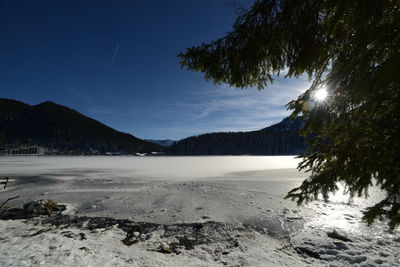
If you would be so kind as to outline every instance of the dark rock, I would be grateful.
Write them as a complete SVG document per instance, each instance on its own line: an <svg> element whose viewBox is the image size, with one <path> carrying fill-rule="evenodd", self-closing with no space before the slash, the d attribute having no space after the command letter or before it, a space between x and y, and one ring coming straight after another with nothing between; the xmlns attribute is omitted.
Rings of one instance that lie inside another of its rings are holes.
<svg viewBox="0 0 400 267"><path fill-rule="evenodd" d="M344 235L339 233L335 230L331 231L333 232L329 232L328 231L327 236L331 238L336 239L347 242L351 242L353 241Z"/></svg>
<svg viewBox="0 0 400 267"><path fill-rule="evenodd" d="M140 241L134 237L127 237L123 239L122 242L124 245L129 246L130 246Z"/></svg>
<svg viewBox="0 0 400 267"><path fill-rule="evenodd" d="M80 239L83 240L87 240L87 237L85 233L79 233Z"/></svg>
<svg viewBox="0 0 400 267"><path fill-rule="evenodd" d="M72 232L71 231L67 231L63 233L63 236L70 238L71 238L75 239L76 235Z"/></svg>
<svg viewBox="0 0 400 267"><path fill-rule="evenodd" d="M79 249L87 253L91 253L91 250L89 248L85 247L80 247Z"/></svg>
<svg viewBox="0 0 400 267"><path fill-rule="evenodd" d="M40 234L53 230L53 229L51 226L50 228L46 228L42 229L31 235L32 236L40 235Z"/></svg>
<svg viewBox="0 0 400 267"><path fill-rule="evenodd" d="M302 254L305 254L309 256L317 259L321 259L320 255L317 253L305 247L295 247L296 251Z"/></svg>

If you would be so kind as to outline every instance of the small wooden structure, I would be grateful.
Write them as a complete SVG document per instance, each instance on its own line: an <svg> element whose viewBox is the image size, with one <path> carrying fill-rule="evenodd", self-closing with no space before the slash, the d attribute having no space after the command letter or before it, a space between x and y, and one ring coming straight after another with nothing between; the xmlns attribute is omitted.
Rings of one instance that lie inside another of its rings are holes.
<svg viewBox="0 0 400 267"><path fill-rule="evenodd" d="M44 155L46 151L47 150L43 147L37 146L29 146L27 147L22 147L10 149L9 154L10 155L24 155L28 156L33 155Z"/></svg>
<svg viewBox="0 0 400 267"><path fill-rule="evenodd" d="M1 185L5 184L4 185L3 189L5 190L7 186L10 181L10 177L2 177L4 178L0 178L0 183Z"/></svg>

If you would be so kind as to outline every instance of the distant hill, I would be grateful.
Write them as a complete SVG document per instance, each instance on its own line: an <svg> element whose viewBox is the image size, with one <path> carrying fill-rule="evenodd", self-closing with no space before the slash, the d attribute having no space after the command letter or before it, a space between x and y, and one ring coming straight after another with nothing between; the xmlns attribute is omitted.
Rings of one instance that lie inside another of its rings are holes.
<svg viewBox="0 0 400 267"><path fill-rule="evenodd" d="M0 144L7 144L16 145L31 144L40 145L66 152L83 153L92 150L97 150L101 153L110 152L123 152L127 153L140 152L163 151L162 147L156 144L145 141L128 134L117 131L95 120L85 116L74 110L64 106L51 102L46 102L32 106L15 100L0 98Z"/></svg>
<svg viewBox="0 0 400 267"><path fill-rule="evenodd" d="M176 141L168 139L160 140L149 139L145 139L146 141L157 144L163 147L169 147L176 142Z"/></svg>
<svg viewBox="0 0 400 267"><path fill-rule="evenodd" d="M305 122L301 118L293 119L286 118L279 123L257 131L243 132L231 132L211 133L185 138L175 143L166 150L167 154L172 155L296 155L304 151L306 147L304 143L304 138L299 133Z"/></svg>

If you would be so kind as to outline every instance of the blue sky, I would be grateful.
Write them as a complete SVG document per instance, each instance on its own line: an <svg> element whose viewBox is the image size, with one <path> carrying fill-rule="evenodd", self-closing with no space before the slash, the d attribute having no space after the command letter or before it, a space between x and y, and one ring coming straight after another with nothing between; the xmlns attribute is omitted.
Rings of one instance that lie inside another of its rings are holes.
<svg viewBox="0 0 400 267"><path fill-rule="evenodd" d="M196 134L219 131L245 131L263 128L279 121L289 114L284 105L309 87L306 79L277 79L273 85L261 91L252 88L243 90L221 85L216 86L203 80L203 74L181 70L177 54L186 48L216 39L230 30L236 14L231 0L173 0L143 1L113 0L105 1L59 0L37 1L3 0L0 4L0 31L2 35L0 45L0 97L11 98L30 104L37 104L48 100L65 105L121 131L128 132L141 138L164 139L178 139Z"/></svg>

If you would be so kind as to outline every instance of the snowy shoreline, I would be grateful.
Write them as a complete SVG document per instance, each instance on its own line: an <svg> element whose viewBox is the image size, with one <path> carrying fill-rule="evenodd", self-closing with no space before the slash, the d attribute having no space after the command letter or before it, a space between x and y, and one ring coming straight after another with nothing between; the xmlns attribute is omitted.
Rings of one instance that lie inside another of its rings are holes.
<svg viewBox="0 0 400 267"><path fill-rule="evenodd" d="M377 239L340 233L309 229L295 233L288 238L278 239L270 237L267 233L247 227L209 221L205 222L173 224L169 225L136 222L103 217L92 217L68 215L54 215L16 220L0 220L0 266L29 266L33 265L52 266L95 266L99 264L103 266L290 266L294 264L301 266L345 266L349 265L362 266L396 266L400 263L397 256L400 245L400 237L389 239Z"/></svg>
<svg viewBox="0 0 400 267"><path fill-rule="evenodd" d="M68 227L62 224L56 226L40 219L34 219L26 221L6 221L0 220L0 230L2 234L0 249L0 266L29 266L33 265L52 266L95 266L99 264L103 266L287 266L295 264L302 266L315 262L299 255L279 241L250 229L235 227L225 224L212 222L192 224L170 225L151 225L131 223L131 228L137 230L139 237L145 235L143 239L131 245L127 245L123 242L127 237L127 232L121 229L118 224L103 228L82 227L85 222L77 221L81 225L73 224ZM140 224L145 234L140 233ZM173 248L172 253L167 250Z"/></svg>
<svg viewBox="0 0 400 267"><path fill-rule="evenodd" d="M282 199L288 190L298 185L307 176L294 169L298 161L290 157L245 157L204 157L197 158L175 157L152 158L66 157L24 157L0 159L1 176L9 175L17 177L5 191L0 191L0 198L4 199L19 194L20 198L11 203L18 208L27 201L50 198L69 205L68 216L80 223L69 223L68 229L59 229L61 225L42 217L26 220L0 220L0 266L29 266L35 264L71 266L117 265L160 266L252 266L325 265L340 266L354 265L367 266L389 266L400 265L397 255L400 245L399 233L388 233L384 221L368 228L360 220L361 214L360 210L373 200L355 199L351 206L341 195L334 196L328 203L318 201L307 206L297 207L293 202ZM149 239L127 246L122 243L129 231L122 226L140 222L155 226ZM190 249L184 249L179 253L162 253L158 251L163 242L170 246L196 244ZM82 220L90 221L97 217L112 223L96 233L88 222L84 228ZM352 241L344 241L327 236L335 230ZM38 235L31 235L41 230L50 229ZM86 236L85 240L79 240L81 232ZM70 231L69 237L64 236L64 231ZM235 246L235 238L239 245ZM204 238L207 234L211 239Z"/></svg>

